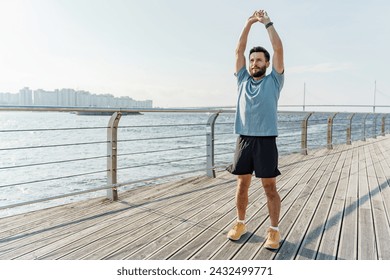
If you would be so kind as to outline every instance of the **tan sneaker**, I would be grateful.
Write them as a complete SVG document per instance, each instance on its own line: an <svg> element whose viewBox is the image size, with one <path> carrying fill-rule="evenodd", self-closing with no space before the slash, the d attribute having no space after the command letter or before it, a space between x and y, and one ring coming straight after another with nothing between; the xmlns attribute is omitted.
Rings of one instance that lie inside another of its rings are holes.
<svg viewBox="0 0 390 280"><path fill-rule="evenodd" d="M278 249L280 245L280 238L281 240L280 232L276 230L269 228L268 230L267 239L265 243L264 247L270 249Z"/></svg>
<svg viewBox="0 0 390 280"><path fill-rule="evenodd" d="M247 232L245 223L237 222L236 223L232 229L228 232L227 237L228 239L236 241L240 239L242 235L243 235Z"/></svg>

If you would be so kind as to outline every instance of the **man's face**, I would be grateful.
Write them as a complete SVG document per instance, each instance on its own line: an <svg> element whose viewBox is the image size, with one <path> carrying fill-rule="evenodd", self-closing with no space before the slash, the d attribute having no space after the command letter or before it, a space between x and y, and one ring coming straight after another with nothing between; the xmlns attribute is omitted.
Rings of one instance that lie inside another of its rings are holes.
<svg viewBox="0 0 390 280"><path fill-rule="evenodd" d="M263 52L253 52L250 56L250 74L255 78L259 78L265 75L267 67L269 66L269 62L267 62L265 56Z"/></svg>

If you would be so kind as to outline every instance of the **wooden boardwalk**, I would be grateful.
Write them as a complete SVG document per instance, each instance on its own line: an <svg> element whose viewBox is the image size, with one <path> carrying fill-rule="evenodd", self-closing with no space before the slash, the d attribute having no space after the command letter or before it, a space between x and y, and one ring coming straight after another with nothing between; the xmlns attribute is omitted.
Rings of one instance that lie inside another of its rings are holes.
<svg viewBox="0 0 390 280"><path fill-rule="evenodd" d="M231 259L245 260L250 259L362 259L373 260L390 258L390 136L337 146L332 150L318 150L305 157L297 154L281 157L280 164L282 175L278 177L278 187L282 200L280 227L283 239L280 249L273 251L263 248L265 233L269 223L264 192L258 180L253 180L247 214L248 232L239 242L233 242L226 239L226 234L235 220L235 177L225 172L220 172L216 179L201 177L191 178L172 183L136 189L120 194L120 201L112 203L106 200L95 199L0 219L0 259L216 259L220 260Z"/></svg>

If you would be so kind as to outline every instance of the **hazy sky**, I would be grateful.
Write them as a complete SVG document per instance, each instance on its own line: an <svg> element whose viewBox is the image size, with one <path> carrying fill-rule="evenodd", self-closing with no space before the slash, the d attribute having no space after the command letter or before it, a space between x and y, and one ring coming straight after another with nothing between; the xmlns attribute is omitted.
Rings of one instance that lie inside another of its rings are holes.
<svg viewBox="0 0 390 280"><path fill-rule="evenodd" d="M234 75L235 56L234 52L238 38L246 20L255 10L266 9L283 42L285 51L285 86L280 97L280 104L302 104L304 83L306 83L306 104L373 104L375 80L377 84L376 103L390 105L389 51L390 47L390 2L386 0L316 0L265 1L253 0L0 0L0 92L15 92L26 86L34 90L40 88L48 90L67 88L72 88L100 94L110 93L116 96L129 96L137 100L152 99L155 106L163 107L222 106L234 105L236 101L236 81ZM255 45L262 45L271 50L268 36L263 25L257 22L250 34L248 49Z"/></svg>

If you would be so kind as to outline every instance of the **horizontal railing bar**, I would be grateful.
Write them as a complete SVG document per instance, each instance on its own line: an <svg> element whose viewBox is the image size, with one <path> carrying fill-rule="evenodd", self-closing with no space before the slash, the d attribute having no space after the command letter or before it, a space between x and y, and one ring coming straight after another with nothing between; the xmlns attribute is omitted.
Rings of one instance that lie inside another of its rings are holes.
<svg viewBox="0 0 390 280"><path fill-rule="evenodd" d="M290 146L294 144L299 144L302 142L300 141L292 141L294 142L289 142L284 144L283 146Z"/></svg>
<svg viewBox="0 0 390 280"><path fill-rule="evenodd" d="M32 181L27 182L23 182L10 184L0 186L0 188L4 188L14 186L24 185L29 184L45 182L58 180L63 179L73 178L83 176L101 173L103 172L107 172L109 170L103 170L101 171L96 171L84 173L77 174L59 177L45 179Z"/></svg>
<svg viewBox="0 0 390 280"><path fill-rule="evenodd" d="M40 146L22 147L17 147L1 148L0 151L18 150L29 149L47 148L62 147L75 146L82 145L101 144L106 144L109 142L107 141L99 141L95 142L91 142L79 143L59 144L51 145Z"/></svg>
<svg viewBox="0 0 390 280"><path fill-rule="evenodd" d="M236 144L235 140L234 142L215 142L214 145L222 145L227 144L228 145L232 144Z"/></svg>
<svg viewBox="0 0 390 280"><path fill-rule="evenodd" d="M300 137L300 134L290 134L286 135L279 135L279 137L283 139L290 138L295 138Z"/></svg>
<svg viewBox="0 0 390 280"><path fill-rule="evenodd" d="M0 167L0 170L9 169L20 168L36 166L43 165L47 165L56 164L73 162L80 161L98 159L103 158L107 158L110 156L106 155L104 156L99 156L87 158L74 159L58 161L46 162L41 163L25 164L27 165L10 166Z"/></svg>
<svg viewBox="0 0 390 280"><path fill-rule="evenodd" d="M201 135L185 135L173 136L165 137L147 138L142 139L136 138L138 139L131 139L119 140L116 142L128 142L137 141L144 140L142 141L152 140L156 140L173 139L180 138L197 137L204 137L207 135L203 134L199 134Z"/></svg>
<svg viewBox="0 0 390 280"><path fill-rule="evenodd" d="M226 133L215 133L215 135L229 135L236 134L232 132L228 132Z"/></svg>
<svg viewBox="0 0 390 280"><path fill-rule="evenodd" d="M309 119L309 121L308 121L310 125L323 124L325 124L326 126L328 119Z"/></svg>
<svg viewBox="0 0 390 280"><path fill-rule="evenodd" d="M290 129L292 125L293 126L296 128L299 128L300 130L301 122L303 121L297 121L299 122L290 123L289 121L289 127L287 127L279 126L278 128L279 130L283 129L281 130L286 129Z"/></svg>
<svg viewBox="0 0 390 280"><path fill-rule="evenodd" d="M233 122L224 122L222 123L216 122L217 125L232 125L235 123Z"/></svg>
<svg viewBox="0 0 390 280"><path fill-rule="evenodd" d="M120 129L127 128L146 128L163 127L170 127L185 126L183 127L192 126L206 126L206 123L200 123L194 124L188 123L190 124L180 124L170 125L166 124L154 125L149 125L133 126L134 125L128 126L121 126L117 127Z"/></svg>
<svg viewBox="0 0 390 280"><path fill-rule="evenodd" d="M50 131L64 131L73 130L77 130L102 129L107 129L107 127L82 127L78 128L57 128L43 129L37 128L39 129L26 129L8 130L0 130L0 133L13 132L31 132Z"/></svg>
<svg viewBox="0 0 390 280"><path fill-rule="evenodd" d="M306 105L308 104L302 105L280 105L279 103L278 107L300 107L302 108L303 106L308 107L354 107L359 108L357 107L368 108L378 107L389 108L390 106L390 105L340 105L342 104L336 105Z"/></svg>
<svg viewBox="0 0 390 280"><path fill-rule="evenodd" d="M163 162L154 163L150 163L136 166L131 166L119 168L116 170L120 170L129 169L142 167L149 166L159 165L171 163L184 161L189 160L197 159L201 158L205 158L208 156L204 155L202 156L200 156L189 158L175 160Z"/></svg>
<svg viewBox="0 0 390 280"><path fill-rule="evenodd" d="M217 156L220 155L233 154L234 154L235 151L233 149L232 151L223 153L218 153L214 154Z"/></svg>
<svg viewBox="0 0 390 280"><path fill-rule="evenodd" d="M153 153L164 152L180 150L190 149L201 148L205 147L205 145L200 145L196 146L184 147L168 149L160 150L145 151L141 152L126 153L122 154L118 154L118 156L126 156L130 155L145 154Z"/></svg>

